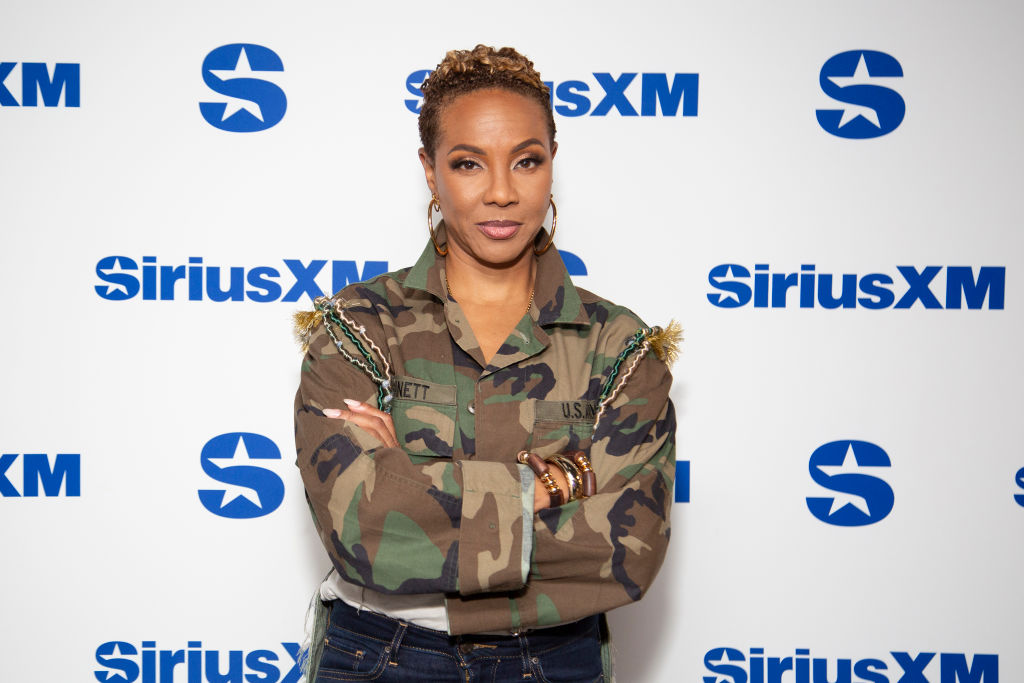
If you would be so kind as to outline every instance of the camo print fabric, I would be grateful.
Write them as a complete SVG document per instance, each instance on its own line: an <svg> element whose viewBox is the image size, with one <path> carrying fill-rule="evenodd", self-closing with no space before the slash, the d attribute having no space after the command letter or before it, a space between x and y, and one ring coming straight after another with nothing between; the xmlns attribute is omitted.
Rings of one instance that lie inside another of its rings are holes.
<svg viewBox="0 0 1024 683"><path fill-rule="evenodd" d="M668 397L671 379L667 366L652 354L646 355L593 431L601 388L625 343L643 324L634 314L573 285L555 248L539 257L534 304L490 362L486 362L458 303L447 295L441 260L429 243L415 266L347 287L336 295L344 310L389 357L393 376L393 419L401 448L387 447L361 428L322 415L322 408L343 408L346 397L376 405L377 387L367 374L343 358L321 323L314 331L303 364L295 405L297 459L319 535L337 571L347 581L386 593L444 593L451 633L513 632L571 621L641 599L661 565L669 538L669 515L673 497L675 412ZM587 451L597 476L597 495L532 515L532 534L524 525L523 470L514 457L523 448L547 456L573 448Z"/></svg>

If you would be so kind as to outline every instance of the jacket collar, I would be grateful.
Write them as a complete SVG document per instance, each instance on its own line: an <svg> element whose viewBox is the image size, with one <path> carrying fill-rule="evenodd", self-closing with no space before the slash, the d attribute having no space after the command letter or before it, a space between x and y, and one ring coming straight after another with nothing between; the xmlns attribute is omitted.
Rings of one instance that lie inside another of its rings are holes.
<svg viewBox="0 0 1024 683"><path fill-rule="evenodd" d="M552 245L545 253L537 257L537 268L534 295L534 304L530 313L539 326L562 324L589 326L590 320L583 306L580 296L571 279L556 247ZM404 278L404 286L428 292L443 303L448 299L444 283L444 258L438 256L432 242L428 240L420 257ZM445 243L444 224L442 220L435 230L439 243ZM537 238L537 244L545 244L549 234L542 228Z"/></svg>

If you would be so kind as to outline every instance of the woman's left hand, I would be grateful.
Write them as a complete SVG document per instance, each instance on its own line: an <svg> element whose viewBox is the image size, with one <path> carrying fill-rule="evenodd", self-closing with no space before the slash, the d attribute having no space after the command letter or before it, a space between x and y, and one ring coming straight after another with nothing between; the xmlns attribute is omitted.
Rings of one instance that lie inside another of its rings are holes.
<svg viewBox="0 0 1024 683"><path fill-rule="evenodd" d="M322 413L329 418L346 420L372 434L388 447L398 447L398 439L391 415L369 405L352 399L344 399L348 411L331 408L323 409Z"/></svg>

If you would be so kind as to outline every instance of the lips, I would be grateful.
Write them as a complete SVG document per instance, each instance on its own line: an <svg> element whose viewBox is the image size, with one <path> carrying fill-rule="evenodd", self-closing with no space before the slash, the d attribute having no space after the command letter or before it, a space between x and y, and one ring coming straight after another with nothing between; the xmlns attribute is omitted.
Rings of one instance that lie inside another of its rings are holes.
<svg viewBox="0 0 1024 683"><path fill-rule="evenodd" d="M477 223L478 228L488 237L492 239L508 239L515 235L521 226L519 222L507 220L496 220Z"/></svg>

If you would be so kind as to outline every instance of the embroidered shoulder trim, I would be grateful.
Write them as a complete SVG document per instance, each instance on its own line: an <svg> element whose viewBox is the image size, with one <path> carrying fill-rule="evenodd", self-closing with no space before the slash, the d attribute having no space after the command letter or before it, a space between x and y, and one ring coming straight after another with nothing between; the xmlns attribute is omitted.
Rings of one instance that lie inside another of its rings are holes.
<svg viewBox="0 0 1024 683"><path fill-rule="evenodd" d="M679 347L682 340L682 327L673 319L664 329L660 327L640 328L626 340L626 346L616 359L599 396L599 407L595 420L595 431L609 404L613 402L648 351L652 350L660 360L671 366L679 355ZM632 355L632 360L619 378L623 365Z"/></svg>
<svg viewBox="0 0 1024 683"><path fill-rule="evenodd" d="M338 351L348 362L362 370L378 387L378 409L390 414L393 395L391 389L392 371L386 355L373 341L366 332L365 326L356 323L345 313L341 297L317 297L314 301L314 311L301 311L294 314L294 333L304 352L308 349L314 331L322 324Z"/></svg>

